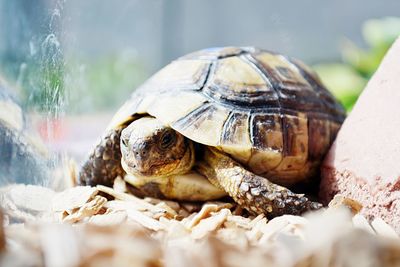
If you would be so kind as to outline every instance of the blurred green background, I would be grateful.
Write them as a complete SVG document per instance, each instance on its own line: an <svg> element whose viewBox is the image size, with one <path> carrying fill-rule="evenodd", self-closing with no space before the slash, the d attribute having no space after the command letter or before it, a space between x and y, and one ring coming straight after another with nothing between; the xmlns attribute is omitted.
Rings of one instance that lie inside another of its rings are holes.
<svg viewBox="0 0 400 267"><path fill-rule="evenodd" d="M390 45L400 33L400 4L397 0L377 1L349 1L341 0L328 2L308 0L299 2L289 1L256 0L249 2L225 0L216 1L152 0L113 1L99 0L76 1L68 0L13 0L0 0L0 47L0 71L16 88L23 105L30 111L54 117L69 115L101 113L113 113L138 85L171 60L186 53L207 47L230 45L253 45L287 54L300 59L313 66L329 89L339 98L346 108L350 110L362 89L375 70Z"/></svg>
<svg viewBox="0 0 400 267"><path fill-rule="evenodd" d="M359 95L362 91L368 81L374 73L388 49L400 34L400 19L396 17L387 17L379 19L371 19L366 21L362 26L361 31L368 48L361 48L349 39L345 38L341 41L341 60L329 62L322 62L313 66L316 71L320 76L323 82L342 103L348 112L351 110Z"/></svg>

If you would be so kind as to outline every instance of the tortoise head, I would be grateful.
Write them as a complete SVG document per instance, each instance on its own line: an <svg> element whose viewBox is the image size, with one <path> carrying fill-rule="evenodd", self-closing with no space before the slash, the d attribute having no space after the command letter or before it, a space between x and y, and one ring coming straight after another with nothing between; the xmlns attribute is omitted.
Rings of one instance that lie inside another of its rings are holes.
<svg viewBox="0 0 400 267"><path fill-rule="evenodd" d="M120 142L121 148L122 158L121 162L124 169L128 174L143 176L166 176L181 173L185 173L191 169L194 163L194 150L193 143L182 135L153 117L145 117L134 121L122 131Z"/></svg>

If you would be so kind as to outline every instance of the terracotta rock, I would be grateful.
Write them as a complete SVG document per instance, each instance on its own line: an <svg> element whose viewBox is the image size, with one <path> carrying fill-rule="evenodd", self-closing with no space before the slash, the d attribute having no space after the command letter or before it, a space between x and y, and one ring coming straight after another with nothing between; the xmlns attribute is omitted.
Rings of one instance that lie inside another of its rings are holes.
<svg viewBox="0 0 400 267"><path fill-rule="evenodd" d="M344 123L322 166L322 179L320 191L320 198L327 204L338 192L342 195L359 201L363 207L361 213L371 219L379 216L400 234L400 37L393 45L360 97L353 110Z"/></svg>

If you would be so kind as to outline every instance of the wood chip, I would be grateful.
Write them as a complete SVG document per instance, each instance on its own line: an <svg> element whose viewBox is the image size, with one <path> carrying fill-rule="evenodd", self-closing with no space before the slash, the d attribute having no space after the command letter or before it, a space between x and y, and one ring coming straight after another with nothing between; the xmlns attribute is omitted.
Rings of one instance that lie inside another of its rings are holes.
<svg viewBox="0 0 400 267"><path fill-rule="evenodd" d="M350 198L345 197L341 195L337 194L330 202L328 205L329 209L334 209L342 207L345 207L349 209L353 215L359 213L362 208L362 204L355 200Z"/></svg>
<svg viewBox="0 0 400 267"><path fill-rule="evenodd" d="M156 205L162 202L169 206L172 209L177 213L181 210L181 207L179 203L175 201L160 199L148 197L147 197L143 199L145 200L145 201L154 205Z"/></svg>
<svg viewBox="0 0 400 267"><path fill-rule="evenodd" d="M359 214L357 214L353 216L352 220L354 227L364 230L371 234L375 234L375 232L368 221L365 217Z"/></svg>
<svg viewBox="0 0 400 267"><path fill-rule="evenodd" d="M167 231L167 237L169 240L182 238L186 238L189 236L190 232L190 230L183 225L183 224L175 220L170 220L163 218L162 217L160 221L168 227L166 227Z"/></svg>
<svg viewBox="0 0 400 267"><path fill-rule="evenodd" d="M248 247L249 243L244 229L230 228L222 228L217 231L217 232L216 236L223 241L236 247L242 250L244 250Z"/></svg>
<svg viewBox="0 0 400 267"><path fill-rule="evenodd" d="M95 215L93 216L89 219L89 223L101 226L107 226L118 225L127 221L127 213L124 211L113 211L108 213L99 215Z"/></svg>
<svg viewBox="0 0 400 267"><path fill-rule="evenodd" d="M261 214L252 219L251 223L250 221L250 226L253 227L259 222L257 221L263 220L265 217L265 215Z"/></svg>
<svg viewBox="0 0 400 267"><path fill-rule="evenodd" d="M126 183L119 175L114 181L113 185L113 189L117 192L122 193L126 193L127 191Z"/></svg>
<svg viewBox="0 0 400 267"><path fill-rule="evenodd" d="M82 207L86 203L90 201L99 191L94 187L86 186L79 186L77 187L70 188L62 192L56 194L53 199L52 207L53 211L57 211L61 212L76 209Z"/></svg>
<svg viewBox="0 0 400 267"><path fill-rule="evenodd" d="M251 243L254 244L256 244L263 235L263 231L262 228L266 225L267 221L268 220L264 217L261 217L261 219L258 219L254 224L253 222L251 230L246 232L246 235Z"/></svg>
<svg viewBox="0 0 400 267"><path fill-rule="evenodd" d="M194 239L198 239L202 238L207 235L207 234L216 230L225 222L227 218L231 213L229 209L223 209L218 212L212 215L212 216L202 220L196 226L192 228L192 232L191 235Z"/></svg>
<svg viewBox="0 0 400 267"><path fill-rule="evenodd" d="M209 217L212 212L216 212L220 210L219 206L215 204L204 204L202 208L199 213L194 216L192 220L188 223L188 227L191 229L198 224L201 220Z"/></svg>
<svg viewBox="0 0 400 267"><path fill-rule="evenodd" d="M138 223L147 228L152 230L157 231L161 230L165 228L164 225L159 222L159 221L152 218L144 215L143 213L134 209L129 209L127 210L128 218Z"/></svg>
<svg viewBox="0 0 400 267"><path fill-rule="evenodd" d="M234 226L246 229L251 229L252 227L252 221L248 218L240 216L234 215L230 216L228 216L227 220L228 221L224 223L232 223L231 226L234 225ZM260 218L262 218L261 216Z"/></svg>
<svg viewBox="0 0 400 267"><path fill-rule="evenodd" d="M100 196L97 195L89 202L80 207L79 210L67 216L63 219L63 222L75 223L87 217L93 216L94 215L98 213L103 206L107 201L108 200L104 197Z"/></svg>
<svg viewBox="0 0 400 267"><path fill-rule="evenodd" d="M375 218L371 223L371 224L377 235L379 235L391 238L399 238L398 234L394 231L395 230L384 221L380 218Z"/></svg>
<svg viewBox="0 0 400 267"><path fill-rule="evenodd" d="M161 202L156 205L155 206L161 209L166 212L159 213L159 216L167 216L169 218L176 218L174 217L178 216L177 212L164 202ZM153 218L156 218L158 216L153 216Z"/></svg>
<svg viewBox="0 0 400 267"><path fill-rule="evenodd" d="M304 218L299 216L287 215L276 217L267 223L260 224L259 228L262 233L262 237L260 239L260 243L265 243L270 241L274 239L278 235L283 233L291 235L295 235L300 236L306 225L308 221ZM252 228L257 230L257 227Z"/></svg>
<svg viewBox="0 0 400 267"><path fill-rule="evenodd" d="M76 233L72 228L67 225L49 225L46 227L41 228L40 235L40 242L42 246L45 264L45 266L52 266L65 267L78 266L80 261L80 256L79 245Z"/></svg>
<svg viewBox="0 0 400 267"><path fill-rule="evenodd" d="M143 210L141 211L147 210L151 211L155 213L164 212L159 208L155 207L155 206L150 204L142 199L141 199L130 194L118 192L113 189L112 188L100 185L97 185L96 188L100 191L112 196L116 199L124 201L130 201L134 203L139 207L140 207L139 210Z"/></svg>
<svg viewBox="0 0 400 267"><path fill-rule="evenodd" d="M25 185L19 184L21 185L14 185L7 187L2 190L2 194L6 194L9 199L14 203L17 208L21 210L32 211L49 211L51 207L52 200L56 193L52 190L44 187L31 185Z"/></svg>
<svg viewBox="0 0 400 267"><path fill-rule="evenodd" d="M213 201L208 201L204 204L206 205L208 204L212 205L216 205L218 208L220 210L225 208L226 209L232 209L235 205L232 203L227 202Z"/></svg>
<svg viewBox="0 0 400 267"><path fill-rule="evenodd" d="M24 223L32 221L34 221L39 218L38 213L35 211L33 212L22 208L17 206L12 200L10 196L7 194L0 194L0 207L3 210L5 217L9 222L14 223Z"/></svg>
<svg viewBox="0 0 400 267"><path fill-rule="evenodd" d="M141 205L136 202L130 201L114 200L112 201L108 201L105 205L105 207L111 210L116 211L127 211L133 209L142 212L143 214L147 213L146 217L147 216L149 216L157 219L161 217L166 216L168 212L164 209L160 207L155 207L150 210L152 211L149 211Z"/></svg>

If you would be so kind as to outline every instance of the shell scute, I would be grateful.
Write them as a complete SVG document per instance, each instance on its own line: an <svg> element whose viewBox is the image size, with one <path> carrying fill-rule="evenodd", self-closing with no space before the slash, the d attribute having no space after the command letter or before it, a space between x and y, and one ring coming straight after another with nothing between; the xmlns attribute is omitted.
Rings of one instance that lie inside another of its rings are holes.
<svg viewBox="0 0 400 267"><path fill-rule="evenodd" d="M207 102L207 98L203 94L196 92L180 91L182 92L169 92L163 93L157 96L152 105L148 107L147 112L153 116L158 118L162 121L167 124L172 124L177 121L185 117L186 115L203 106L203 104ZM180 99L178 104L177 99Z"/></svg>
<svg viewBox="0 0 400 267"><path fill-rule="evenodd" d="M229 116L230 110L225 108L222 106L216 105L213 103L206 103L171 125L172 128L177 129L181 133L186 136L202 144L214 146L220 146L220 138L223 133L223 127L224 123Z"/></svg>
<svg viewBox="0 0 400 267"><path fill-rule="evenodd" d="M331 141L330 132L330 123L325 120L321 119L314 118L310 118L308 124L308 155L311 160L312 160L321 158L326 152L327 148L328 148ZM336 123L331 124L336 126ZM331 133L337 133L335 131Z"/></svg>
<svg viewBox="0 0 400 267"><path fill-rule="evenodd" d="M273 89L266 84L263 78L259 72L254 68L246 62L239 57L230 57L219 60L216 64L216 67L213 76L211 76L210 81L211 84L219 87L223 90L234 91L239 93L242 92L253 93L263 91L270 91Z"/></svg>
<svg viewBox="0 0 400 267"><path fill-rule="evenodd" d="M261 66L264 71L266 71L266 74L269 79L273 80L274 83L277 83L280 88L291 89L296 91L309 90L313 91L311 87L305 79L300 73L298 69L283 56L282 55L267 53L269 52L264 52L253 56Z"/></svg>
<svg viewBox="0 0 400 267"><path fill-rule="evenodd" d="M284 142L283 151L282 151L284 156L293 156L297 158L301 158L306 159L308 151L308 141L307 118L300 115L296 116L290 115L284 115L281 117L282 125L282 133Z"/></svg>
<svg viewBox="0 0 400 267"><path fill-rule="evenodd" d="M228 105L233 105L245 107L260 105L268 105L278 107L279 105L278 96L270 83L265 78L262 72L257 67L252 65L243 55L239 57L230 57L221 59L216 62L205 86L202 91L211 98L212 98Z"/></svg>
<svg viewBox="0 0 400 267"><path fill-rule="evenodd" d="M271 113L269 114L259 113L252 115L251 123L252 131L252 144L255 149L260 150L273 150L277 151L282 152L284 147L284 142L282 132L282 127L281 122L280 115Z"/></svg>
<svg viewBox="0 0 400 267"><path fill-rule="evenodd" d="M173 90L198 90L202 88L206 80L210 66L210 61L202 60L189 59L187 60L177 60L172 62L168 65L159 71L148 80L144 85L139 88L140 91L146 93L154 91L163 92Z"/></svg>
<svg viewBox="0 0 400 267"><path fill-rule="evenodd" d="M228 153L232 155L235 159L242 163L247 163L251 156L252 152L251 134L249 126L250 113L246 111L232 111L225 122L223 130L221 137L220 144L223 150Z"/></svg>
<svg viewBox="0 0 400 267"><path fill-rule="evenodd" d="M220 143L227 146L251 146L251 142L249 126L249 112L233 111L229 116L224 125L223 133L222 134Z"/></svg>

